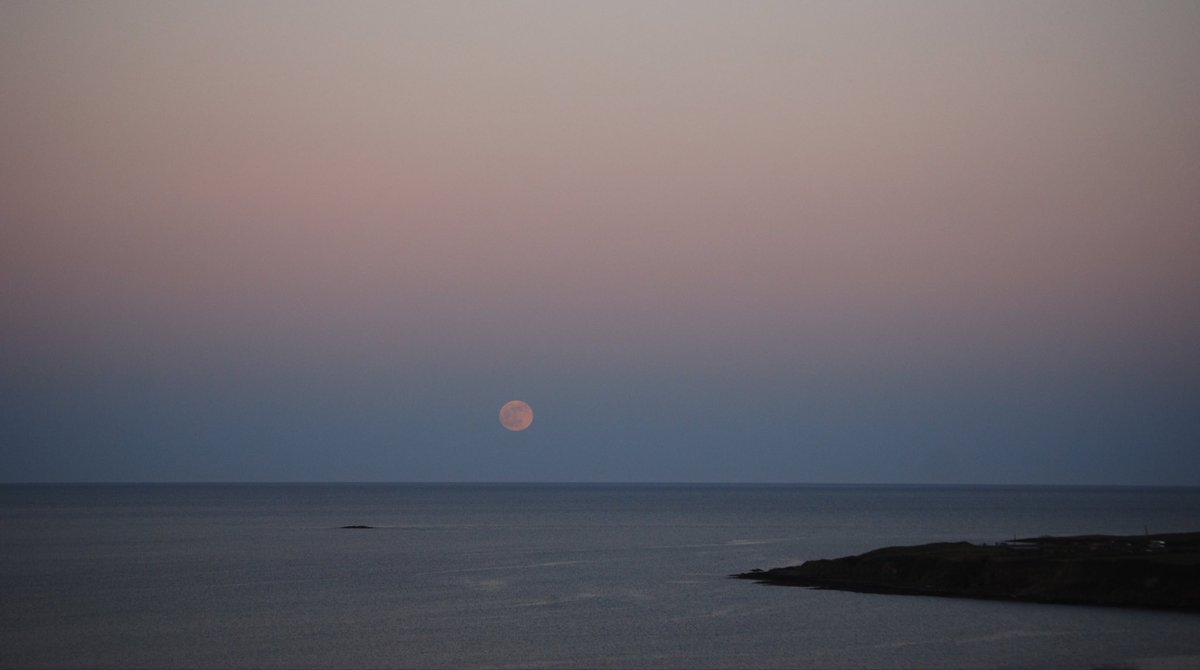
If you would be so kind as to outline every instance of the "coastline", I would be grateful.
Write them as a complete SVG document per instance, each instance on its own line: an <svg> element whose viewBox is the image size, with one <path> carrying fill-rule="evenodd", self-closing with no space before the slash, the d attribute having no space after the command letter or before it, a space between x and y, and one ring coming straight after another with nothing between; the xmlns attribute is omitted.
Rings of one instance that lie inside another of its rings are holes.
<svg viewBox="0 0 1200 670"><path fill-rule="evenodd" d="M855 556L807 561L800 565L741 573L730 576L765 584L885 594L938 596L1031 602L1163 609L1200 613L1200 532L1125 536L1095 535L1025 538L993 544L945 543L883 548Z"/></svg>

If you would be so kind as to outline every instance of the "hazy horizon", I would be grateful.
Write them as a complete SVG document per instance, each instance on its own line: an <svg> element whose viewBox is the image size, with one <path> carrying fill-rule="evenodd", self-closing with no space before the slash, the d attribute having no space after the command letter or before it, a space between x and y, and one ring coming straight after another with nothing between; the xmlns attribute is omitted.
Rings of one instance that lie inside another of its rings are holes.
<svg viewBox="0 0 1200 670"><path fill-rule="evenodd" d="M0 2L0 451L0 481L495 481L1134 485L1200 486L1200 4L1189 2L708 2L264 3ZM496 419L502 403L524 399L537 415L530 429L510 434Z"/></svg>
<svg viewBox="0 0 1200 670"><path fill-rule="evenodd" d="M603 481L597 480L575 481L493 480L313 480L165 480L143 481L126 480L16 481L0 481L0 486L18 487L161 486L338 486L491 487L731 487L865 489L943 489L947 490L1028 489L1177 490L1188 490L1200 488L1194 485L1148 484L1057 484L1053 483L1031 484L962 482L946 483L916 482L905 483L889 482L813 482L791 481Z"/></svg>

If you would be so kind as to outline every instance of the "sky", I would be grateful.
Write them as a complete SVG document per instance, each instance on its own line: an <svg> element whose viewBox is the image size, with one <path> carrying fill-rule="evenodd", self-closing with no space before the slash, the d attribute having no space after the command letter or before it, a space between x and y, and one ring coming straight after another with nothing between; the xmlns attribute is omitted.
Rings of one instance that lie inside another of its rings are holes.
<svg viewBox="0 0 1200 670"><path fill-rule="evenodd" d="M0 482L279 481L528 481L1200 485L1200 4L1193 2L275 2L1 2L0 16ZM534 424L522 433L503 430L497 411L512 398L533 406Z"/></svg>

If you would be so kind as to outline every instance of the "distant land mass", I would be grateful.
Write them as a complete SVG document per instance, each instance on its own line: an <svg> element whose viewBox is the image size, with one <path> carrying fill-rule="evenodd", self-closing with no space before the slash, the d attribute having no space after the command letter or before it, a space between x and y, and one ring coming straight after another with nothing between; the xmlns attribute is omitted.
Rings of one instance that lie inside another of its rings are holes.
<svg viewBox="0 0 1200 670"><path fill-rule="evenodd" d="M993 544L941 543L879 549L855 556L808 561L798 566L754 570L731 576L767 584L874 593L958 597L1068 604L1136 607L1200 612L1200 532L1124 536L1098 535L1026 538Z"/></svg>

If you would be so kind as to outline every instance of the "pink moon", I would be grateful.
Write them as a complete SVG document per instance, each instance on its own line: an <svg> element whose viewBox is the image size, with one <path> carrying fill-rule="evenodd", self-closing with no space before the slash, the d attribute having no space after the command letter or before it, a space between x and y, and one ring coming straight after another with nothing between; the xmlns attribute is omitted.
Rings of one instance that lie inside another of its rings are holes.
<svg viewBox="0 0 1200 670"><path fill-rule="evenodd" d="M519 400L513 400L504 404L500 410L499 415L500 422L506 430L517 432L527 429L531 424L533 420L533 411L529 404Z"/></svg>

